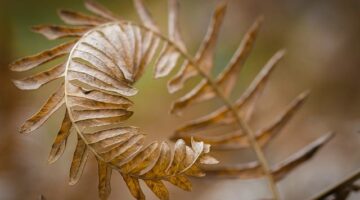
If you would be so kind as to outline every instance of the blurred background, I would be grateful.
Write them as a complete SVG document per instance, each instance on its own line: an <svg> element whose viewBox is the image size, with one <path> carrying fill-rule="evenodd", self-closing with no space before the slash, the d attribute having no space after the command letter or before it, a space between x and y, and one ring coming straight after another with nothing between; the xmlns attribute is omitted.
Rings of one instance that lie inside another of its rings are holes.
<svg viewBox="0 0 360 200"><path fill-rule="evenodd" d="M262 127L278 113L299 93L307 89L311 89L311 95L301 111L271 144L266 151L267 159L273 164L284 159L327 131L332 130L337 133L335 138L329 143L309 162L298 168L278 184L284 199L300 200L308 198L341 180L360 167L360 41L360 0L272 0L268 1L254 0L229 0L228 10L219 40L217 51L215 73L220 71L235 51L245 31L259 15L265 15L265 22L254 49L241 74L236 90L235 98L243 91L263 65L276 51L283 48L287 49L287 56L271 77L270 82L259 102L253 127ZM27 73L19 74L9 72L8 63L17 58L35 53L53 46L61 41L49 41L29 30L32 25L41 24L62 24L56 15L57 8L67 8L81 11L85 10L81 0L26 0L20 1L0 0L0 194L0 200L37 199L42 194L50 200L97 199L97 167L93 157L88 163L81 180L76 186L68 186L68 173L75 142L74 134L70 139L66 152L55 164L47 165L47 158L53 141L58 131L64 110L58 112L40 129L26 136L18 134L18 129L25 120L38 110L59 82L55 81L36 91L20 91L11 83L11 79L22 77ZM152 78L153 69L150 68L136 86L141 91L133 99L135 103L135 114L129 123L140 127L148 133L150 140L164 140L172 134L173 130L183 122L196 116L204 110L217 106L216 102L203 105L179 118L169 115L168 110L173 100L182 94L168 95L166 88L167 78L158 80ZM176 200L189 199L209 200L236 199L252 200L270 196L265 179L247 180L206 178L193 180L194 192L188 193L171 186L171 198ZM204 35L213 10L216 4L216 0L181 0L181 22L184 38L191 52L195 53ZM130 0L97 0L128 20L138 20ZM167 10L166 0L148 0L147 4L164 31L166 30ZM112 181L112 194L110 199L132 199L120 176L114 173ZM237 162L242 162L256 159L251 151L240 151L231 153L231 158ZM149 199L157 199L149 190L145 189ZM360 195L353 194L350 199L360 199Z"/></svg>

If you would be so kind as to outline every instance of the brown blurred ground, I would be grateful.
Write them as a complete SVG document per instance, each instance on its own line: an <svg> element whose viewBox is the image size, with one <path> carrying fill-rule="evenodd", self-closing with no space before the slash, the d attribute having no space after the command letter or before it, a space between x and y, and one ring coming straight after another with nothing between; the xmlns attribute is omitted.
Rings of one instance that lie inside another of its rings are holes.
<svg viewBox="0 0 360 200"><path fill-rule="evenodd" d="M356 169L360 167L360 134L360 41L360 2L356 0L274 0L270 1L252 0L229 0L229 7L218 48L216 73L220 71L235 50L244 32L258 15L265 15L265 23L252 55L242 73L238 88L239 94L270 56L278 49L286 48L288 53L286 58L273 75L259 106L254 125L263 126L294 97L300 92L310 88L312 92L309 100L299 114L272 144L268 149L267 157L273 163L280 161L328 130L335 130L337 135L315 158L292 173L279 184L284 199L299 200L306 199L338 181ZM52 46L58 42L50 42L28 30L31 25L60 22L56 15L56 9L65 7L75 10L84 10L80 0L47 1L43 0L26 0L22 1L0 0L0 172L0 200L37 199L40 194L44 194L49 200L97 199L97 190L96 167L92 159L88 164L80 182L77 186L67 186L69 164L74 147L74 142L70 142L64 156L54 165L47 165L47 158L52 142L58 129L63 110L52 117L44 127L28 136L22 136L17 133L17 129L25 119L35 112L45 100L50 91L56 87L56 83L52 83L38 91L20 91L11 84L11 80L20 75L9 72L7 65L10 60L33 53ZM149 134L151 139L165 139L180 122L196 114L190 113L183 118L178 119L167 114L174 96L168 95L165 86L166 80L152 80L150 68L147 74L137 85L141 93L135 97L135 115L129 123L142 127ZM188 194L170 186L172 199L202 199L206 200L239 199L249 200L264 197L268 194L265 180L243 180L206 179L194 180L194 191ZM182 0L181 22L186 41L192 51L196 49L204 33L216 0ZM137 19L130 0L98 0L127 19ZM166 0L147 0L154 16L166 30ZM116 174L113 178L113 191L111 199L131 199L120 177ZM237 152L232 158L240 162L254 156L248 152ZM351 199L360 199L359 195L354 195ZM156 199L151 193L148 199Z"/></svg>

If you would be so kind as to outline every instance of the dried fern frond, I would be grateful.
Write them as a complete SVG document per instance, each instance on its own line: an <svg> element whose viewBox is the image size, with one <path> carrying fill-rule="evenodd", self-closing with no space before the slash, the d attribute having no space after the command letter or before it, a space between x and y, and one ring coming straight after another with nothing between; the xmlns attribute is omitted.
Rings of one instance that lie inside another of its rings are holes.
<svg viewBox="0 0 360 200"><path fill-rule="evenodd" d="M56 111L62 106L66 106L66 113L60 130L53 145L48 162L55 162L61 155L66 147L66 141L72 128L77 132L78 140L70 171L70 184L76 184L80 178L89 156L94 155L98 161L99 181L99 194L101 199L107 199L111 191L110 182L112 170L118 171L126 183L132 195L137 199L145 199L138 180L143 180L150 189L161 199L169 199L169 194L162 181L167 181L185 190L191 190L191 184L187 177L192 176L200 177L204 175L201 164L216 164L217 160L208 155L210 146L201 142L195 142L196 139L204 140L218 148L234 149L239 148L254 148L259 161L248 164L244 167L231 167L207 169L210 173L252 178L264 176L268 178L275 200L280 198L276 188L276 182L302 163L309 159L332 137L331 133L324 135L280 164L270 167L262 150L288 122L306 99L307 92L303 93L273 122L269 126L254 133L248 123L251 118L257 100L264 89L271 73L284 55L284 51L280 51L272 57L245 93L233 104L228 98L232 91L237 80L238 74L250 53L263 19L259 17L246 34L225 70L214 79L210 76L213 65L213 60L217 39L226 9L226 3L219 3L214 13L206 35L195 57L190 56L180 34L178 15L179 6L177 0L169 0L169 26L168 35L163 34L144 4L143 0L134 0L134 5L142 21L142 25L124 20L93 1L85 1L85 7L96 16L61 9L58 14L64 22L75 27L44 25L32 28L49 39L75 37L77 39L38 54L15 61L10 68L15 71L26 71L63 56L67 56L66 63L61 63L48 71L14 82L21 89L36 89L53 80L60 78L65 79L59 89L53 93L41 110L28 120L21 128L21 133L28 133L37 129ZM170 93L180 90L188 79L195 76L201 76L202 80L196 87L174 103L171 112L178 115L191 105L219 97L225 106L178 129L174 138L178 138L172 155L169 145L165 142L160 143L156 142L147 145L143 142L145 135L136 127L125 125L124 122L134 114L130 109L133 104L130 98L138 92L133 86L140 78L151 61L155 61L155 78L167 76L177 65L180 60L184 60L179 71L167 84ZM235 133L225 133L217 139L197 134L196 131L203 131L213 127L235 124L239 127ZM159 57L154 58L159 50ZM191 147L184 142L191 143Z"/></svg>
<svg viewBox="0 0 360 200"><path fill-rule="evenodd" d="M204 116L193 120L176 130L173 139L183 139L189 142L192 137L210 144L217 149L225 149L229 150L243 148L250 148L254 149L260 163L256 162L247 163L235 166L220 166L206 170L211 174L218 175L233 176L241 178L254 178L265 176L268 178L273 194L273 198L277 199L281 198L277 191L275 181L279 180L285 176L299 165L308 160L325 144L332 138L333 133L329 133L324 135L288 158L283 162L274 166L269 166L263 151L265 146L277 135L290 120L303 104L307 97L309 92L303 92L290 104L288 108L266 127L254 132L248 124L253 114L257 100L260 96L266 85L272 72L284 56L285 51L280 49L266 64L242 96L233 103L228 99L237 81L239 73L251 52L264 17L259 17L253 24L245 34L237 50L224 70L214 78L210 77L214 57L213 53L217 38L217 34L221 25L225 12L226 5L219 4L213 15L213 19L208 29L209 30L200 49L195 58L190 62L188 59L179 71L170 81L168 87L170 93L180 90L188 79L194 76L200 76L202 79L194 88L178 99L173 104L170 112L174 114L179 115L187 108L193 105L198 104L211 99L218 98L222 101L223 106ZM219 130L219 127L234 127L234 125L239 128L235 131L230 133L227 129ZM215 136L200 134L211 130L220 133Z"/></svg>
<svg viewBox="0 0 360 200"><path fill-rule="evenodd" d="M188 147L182 139L177 140L173 152L169 144L165 142L153 142L149 144L144 143L144 135L139 128L123 124L127 119L131 117L133 113L130 109L134 104L129 98L138 92L132 85L141 77L145 69L154 58L155 52L161 50L161 56L157 59L156 72L156 77L164 76L175 66L180 56L186 48L179 35L177 17L178 1L169 0L170 15L169 20L169 37L162 35L141 1L134 0L136 7L145 25L140 25L122 20L110 11L93 1L86 1L84 6L96 16L65 10L59 10L59 16L64 22L75 27L52 25L35 26L33 30L49 39L72 38L76 39L35 55L20 59L9 65L13 71L26 71L40 67L44 64L62 57L66 57L66 63L60 63L48 70L14 82L17 87L26 90L34 90L56 79L63 79L61 86L52 94L40 110L23 124L20 133L31 133L43 125L49 117L61 107L66 106L66 112L59 132L52 146L48 161L53 164L64 152L71 129L75 130L77 135L77 143L70 169L70 185L76 184L80 178L90 155L94 155L98 161L99 191L99 197L104 200L109 197L111 190L110 182L113 169L121 174L131 193L137 199L146 199L139 183L141 179L159 199L169 199L168 191L163 182L167 181L184 190L190 191L192 187L188 176L201 177L205 175L201 168L203 164L216 164L218 160L208 155L211 146L192 140Z"/></svg>

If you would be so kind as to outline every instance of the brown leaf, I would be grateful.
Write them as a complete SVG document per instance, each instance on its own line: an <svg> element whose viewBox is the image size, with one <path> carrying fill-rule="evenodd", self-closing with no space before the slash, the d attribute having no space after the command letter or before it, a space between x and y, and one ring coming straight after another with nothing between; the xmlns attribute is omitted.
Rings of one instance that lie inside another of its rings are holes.
<svg viewBox="0 0 360 200"><path fill-rule="evenodd" d="M125 121L128 117L130 117L132 113L132 111L129 111L121 109L100 109L98 110L79 110L73 111L71 115L72 115L73 122L84 121L84 120L95 119L107 118L114 117L123 117Z"/></svg>
<svg viewBox="0 0 360 200"><path fill-rule="evenodd" d="M67 76L69 81L72 83L76 84L75 81L78 81L87 85L91 87L96 88L100 91L103 91L109 94L122 95L129 96L133 96L138 92L137 89L133 88L130 86L125 84L120 86L122 87L120 88L116 87L108 83L104 82L105 80L103 79L106 79L106 81L113 81L105 78L105 76L101 76L97 77L96 75L92 76L86 73L76 71L68 70Z"/></svg>
<svg viewBox="0 0 360 200"><path fill-rule="evenodd" d="M218 164L220 162L215 158L214 157L207 155L205 155L200 158L200 162L201 164L210 165Z"/></svg>
<svg viewBox="0 0 360 200"><path fill-rule="evenodd" d="M173 103L170 111L172 114L181 115L182 111L183 110L188 106L192 104L200 102L210 98L214 97L214 93L213 90L208 84L206 80L203 80L195 87L192 90L181 97Z"/></svg>
<svg viewBox="0 0 360 200"><path fill-rule="evenodd" d="M150 32L146 34L144 40L143 39L142 57L140 61L139 66L135 74L134 80L136 81L137 80L141 77L144 72L146 66L148 66L150 62L153 58L160 43L160 40L156 37L154 36L152 32Z"/></svg>
<svg viewBox="0 0 360 200"><path fill-rule="evenodd" d="M55 162L63 153L66 147L67 140L70 134L70 130L72 126L72 122L70 120L68 113L68 111L66 111L65 116L64 118L60 129L52 146L48 160L49 163L51 164Z"/></svg>
<svg viewBox="0 0 360 200"><path fill-rule="evenodd" d="M80 37L88 31L90 29L87 27L70 27L54 25L39 25L37 26L32 27L32 28L33 31L42 35L48 39L51 40L53 40L68 37Z"/></svg>
<svg viewBox="0 0 360 200"><path fill-rule="evenodd" d="M120 171L123 173L127 174L129 173L134 174L138 174L143 170L145 169L159 156L160 148L158 148L158 144L157 142L153 142L148 146L141 151L134 157L128 162L121 166Z"/></svg>
<svg viewBox="0 0 360 200"><path fill-rule="evenodd" d="M178 175L180 176L171 176L166 180L168 181L174 185L184 190L185 191L191 191L192 189L192 185L190 181L187 177L183 175Z"/></svg>
<svg viewBox="0 0 360 200"><path fill-rule="evenodd" d="M168 200L169 198L169 193L166 187L162 181L156 180L144 180L144 181L148 187L152 190L157 197L162 200Z"/></svg>
<svg viewBox="0 0 360 200"><path fill-rule="evenodd" d="M249 87L241 97L235 102L234 106L238 110L241 117L247 121L249 120L253 112L254 107L257 99L264 89L271 73L274 69L277 63L280 61L284 54L284 51L279 51L270 59L254 80ZM176 130L174 138L180 138L189 133L190 133L212 127L234 123L234 118L233 116L227 107L223 106L215 111L198 119L191 121L184 126Z"/></svg>
<svg viewBox="0 0 360 200"><path fill-rule="evenodd" d="M143 24L150 29L154 30L152 31L160 32L160 30L153 19L150 12L148 10L144 4L144 1L142 0L133 0L135 8L140 18L141 19Z"/></svg>
<svg viewBox="0 0 360 200"><path fill-rule="evenodd" d="M66 23L70 25L90 26L96 26L107 22L107 20L99 17L91 16L78 12L67 10L62 9L58 11L58 13L59 17Z"/></svg>
<svg viewBox="0 0 360 200"><path fill-rule="evenodd" d="M78 110L76 111L87 110L99 110L108 109L106 110L115 109L123 109L127 110L128 109L130 105L128 104L114 104L101 102L87 99L88 98L77 97L68 95L67 101L69 102L67 103L72 105L72 110Z"/></svg>
<svg viewBox="0 0 360 200"><path fill-rule="evenodd" d="M167 170L169 174L175 174L181 170L182 169L179 169L182 163L186 157L186 146L185 142L181 139L180 139L175 143L175 147L174 153L173 160L171 164Z"/></svg>
<svg viewBox="0 0 360 200"><path fill-rule="evenodd" d="M171 163L172 158L171 151L169 144L166 142L162 142L160 149L160 153L159 157L156 162L153 168L144 174L145 178L151 179L154 178L158 176L166 176L166 169L168 169Z"/></svg>
<svg viewBox="0 0 360 200"><path fill-rule="evenodd" d="M86 64L81 63L76 60L73 60L69 62L68 67L68 80L78 80L84 83L96 88L97 84L99 84L98 88L123 95L127 96L131 96L136 94L137 90L135 89L127 83L123 81L115 79L107 74Z"/></svg>
<svg viewBox="0 0 360 200"><path fill-rule="evenodd" d="M246 60L249 56L254 45L255 41L263 20L263 17L259 17L245 34L238 48L233 57L230 61L228 65L218 76L216 80L216 82L221 88L221 89L226 96L229 96L238 78L238 75Z"/></svg>
<svg viewBox="0 0 360 200"><path fill-rule="evenodd" d="M175 67L180 56L180 54L174 48L174 47L166 43L163 48L158 59L157 60L155 66L155 78L159 78L167 76Z"/></svg>
<svg viewBox="0 0 360 200"><path fill-rule="evenodd" d="M84 43L79 43L79 44L75 50L74 50L72 55L72 59L89 66L96 66L97 69L110 76L119 80L121 80L126 81L125 76L116 62L112 59L110 55L107 55L107 53L95 47L90 44Z"/></svg>
<svg viewBox="0 0 360 200"><path fill-rule="evenodd" d="M78 140L76 148L74 153L73 158L71 165L70 172L70 179L69 184L71 185L75 185L79 180L82 174L87 160L89 155L89 151L86 145L79 135L78 137Z"/></svg>
<svg viewBox="0 0 360 200"><path fill-rule="evenodd" d="M26 71L34 68L42 64L46 63L66 54L70 52L71 49L74 45L76 41L72 41L60 45L48 50L46 50L35 55L22 58L10 64L10 67L12 71Z"/></svg>
<svg viewBox="0 0 360 200"><path fill-rule="evenodd" d="M108 94L97 90L93 90L87 91L80 87L75 86L71 84L68 84L67 91L67 96L72 97L84 98L90 100L97 102L100 102L106 104L113 104L117 105L122 106L125 108L127 108L131 106L133 106L134 103L132 101L125 97L114 95Z"/></svg>
<svg viewBox="0 0 360 200"><path fill-rule="evenodd" d="M132 112L128 112L127 115L111 117L103 118L99 118L91 119L80 121L76 123L79 127L88 128L95 128L102 127L108 125L113 125L118 124L131 117L133 113Z"/></svg>
<svg viewBox="0 0 360 200"><path fill-rule="evenodd" d="M59 89L53 94L50 97L40 110L24 123L20 129L20 133L29 133L39 128L48 118L64 104L64 86L63 83Z"/></svg>
<svg viewBox="0 0 360 200"><path fill-rule="evenodd" d="M113 13L109 10L97 2L92 0L85 0L85 5L86 9L99 16L108 20L115 21L119 20L120 18Z"/></svg>
<svg viewBox="0 0 360 200"><path fill-rule="evenodd" d="M274 138L288 123L301 107L307 98L309 93L310 92L306 91L297 96L298 97L293 100L286 110L277 117L270 125L263 129L259 130L256 134L256 138L258 142L262 147L268 144L270 140ZM212 145L216 149L225 150L229 150L243 148L249 148L250 146L247 136L243 134L240 130L232 132L223 134L216 136L194 136L195 139L200 140ZM190 141L191 135L182 138L186 141Z"/></svg>
<svg viewBox="0 0 360 200"><path fill-rule="evenodd" d="M101 153L101 155L104 159L105 161L110 162L110 160L113 164L117 165L121 165L123 161L134 155L140 150L141 150L143 142L144 142L144 135L138 134L133 136L129 139L123 143L113 146L110 150L103 153Z"/></svg>
<svg viewBox="0 0 360 200"><path fill-rule="evenodd" d="M218 4L214 13L206 34L202 42L200 47L195 56L196 64L202 68L205 72L210 73L213 66L213 59L215 51L217 39L220 31L221 25L223 21L225 15L226 9L226 2ZM168 83L168 89L171 94L183 88L184 83L190 78L198 74L195 68L185 61L180 70Z"/></svg>
<svg viewBox="0 0 360 200"><path fill-rule="evenodd" d="M186 52L186 46L182 38L180 29L179 12L180 8L179 1L177 0L169 0L168 2L169 16L168 23L169 35L169 39L175 42L182 50Z"/></svg>
<svg viewBox="0 0 360 200"><path fill-rule="evenodd" d="M227 96L230 94L238 78L238 74L250 52L252 48L261 24L262 18L259 18L252 26L249 30L245 35L237 51L224 71L220 73L215 82L221 90ZM199 103L216 97L216 93L209 85L207 81L203 80L192 90L176 101L172 106L171 113L179 114L185 108L192 104Z"/></svg>
<svg viewBox="0 0 360 200"><path fill-rule="evenodd" d="M99 196L101 200L107 200L110 195L111 191L111 179L112 171L111 167L104 162L98 159L97 161L98 163L98 170L99 182L98 184Z"/></svg>
<svg viewBox="0 0 360 200"><path fill-rule="evenodd" d="M145 196L140 186L139 181L139 180L130 176L128 176L124 174L122 174L122 176L125 182L126 183L129 190L133 197L134 197L138 200L145 200Z"/></svg>
<svg viewBox="0 0 360 200"><path fill-rule="evenodd" d="M64 62L46 71L18 80L13 80L13 82L19 89L26 90L32 90L37 89L46 84L52 81L64 76L65 66Z"/></svg>
<svg viewBox="0 0 360 200"><path fill-rule="evenodd" d="M282 162L272 167L273 172L275 176L275 177L278 181L284 178L288 173L292 171L305 162L311 159L318 151L321 148L327 143L334 137L334 133L330 132L326 134L325 134L295 153L288 158Z"/></svg>
<svg viewBox="0 0 360 200"><path fill-rule="evenodd" d="M321 147L322 147L333 137L334 133L329 133L320 137L305 147L278 164L272 167L272 172L278 182L282 179L296 168L312 158ZM239 165L231 166L223 166L213 167L205 170L207 175L214 176L235 177L233 178L248 179L260 178L265 175L260 165L257 161Z"/></svg>
<svg viewBox="0 0 360 200"><path fill-rule="evenodd" d="M203 154L204 150L204 144L201 140L201 142L197 142L193 139L192 138L191 143L192 148L187 148L186 150L186 154L185 159L181 162L183 162L180 166L180 168L181 172L185 172L189 170L199 159L199 157Z"/></svg>
<svg viewBox="0 0 360 200"><path fill-rule="evenodd" d="M260 145L264 146L282 130L299 110L306 100L309 94L309 91L305 91L297 96L290 104L284 112L276 118L275 119L269 126L263 129L258 131L257 135L257 139L260 144Z"/></svg>
<svg viewBox="0 0 360 200"><path fill-rule="evenodd" d="M87 143L99 152L106 152L108 148L112 148L116 145L122 144L128 140L132 137L139 134L139 129L135 127L125 126L127 127L120 127L109 129L94 132L90 133L83 134L85 139L87 140Z"/></svg>

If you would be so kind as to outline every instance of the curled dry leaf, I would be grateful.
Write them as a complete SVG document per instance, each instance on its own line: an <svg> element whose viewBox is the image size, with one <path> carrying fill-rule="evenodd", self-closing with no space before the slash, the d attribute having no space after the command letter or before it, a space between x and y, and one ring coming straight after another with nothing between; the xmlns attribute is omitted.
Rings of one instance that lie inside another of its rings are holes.
<svg viewBox="0 0 360 200"><path fill-rule="evenodd" d="M130 109L135 104L129 99L138 92L132 85L139 79L150 62L154 61L155 53L160 50L160 43L167 47L161 62L165 66L170 63L176 64L181 54L177 45L181 44L177 16L178 9L177 2L173 1L169 4L170 12L169 33L172 39L167 40L160 33L141 1L134 1L140 15L143 20L144 26L125 21L121 21L112 13L95 2L87 0L85 4L86 8L97 16L65 10L58 11L60 16L67 24L82 26L69 27L52 25L48 26L36 26L34 30L50 39L76 36L80 38L35 55L14 62L10 67L15 71L24 71L38 67L59 57L67 55L66 64L61 63L48 70L14 82L21 89L37 89L43 85L60 77L64 77L62 85L49 99L40 111L24 123L21 129L21 133L28 133L37 129L57 110L64 104L66 108L66 112L59 132L52 146L48 161L52 163L59 159L66 147L67 140L72 129L76 132L78 140L71 164L69 185L75 185L80 179L90 155L94 155L98 163L98 172L99 182L98 186L100 199L107 199L111 191L110 181L113 170L117 171L123 178L127 185L131 194L137 199L146 199L139 181L144 181L146 186L160 199L169 199L169 193L164 183L166 181L187 191L191 190L191 183L187 177L192 176L199 177L205 175L199 165L218 163L216 159L208 155L210 147L202 142L192 141L191 147L186 145L182 139L177 141L173 150L167 142L154 142L148 145L144 143L145 136L138 127L128 126L123 123L134 114ZM165 58L170 55L171 59Z"/></svg>
<svg viewBox="0 0 360 200"><path fill-rule="evenodd" d="M60 64L46 71L14 82L21 89L35 89L57 78L64 77L61 87L53 94L42 108L22 126L21 132L28 133L37 129L57 110L65 103L66 113L61 128L54 142L49 158L50 163L55 162L62 154L66 146L66 142L72 127L76 132L78 140L70 169L70 185L76 184L79 180L90 155L94 155L98 163L99 185L99 197L107 200L111 191L110 181L113 169L122 176L132 195L137 199L146 199L139 181L144 181L146 186L160 199L169 199L169 194L163 182L166 181L186 191L190 191L192 187L188 177L204 177L203 165L218 164L217 160L209 155L210 145L190 139L190 134L217 126L238 123L240 132L225 134L216 140L201 138L223 149L235 141L236 148L251 147L255 149L261 164L253 162L244 167L206 168L208 172L218 175L234 175L241 178L256 178L266 175L270 181L280 179L298 166L311 158L333 135L328 133L267 171L266 162L261 147L266 145L284 127L306 98L306 93L299 96L280 117L268 127L253 135L247 125L252 115L256 101L264 89L271 72L284 55L284 51L280 51L272 57L242 96L233 104L227 99L235 84L237 76L251 50L263 18L258 19L246 34L233 58L223 72L214 80L210 77L216 44L226 8L226 3L219 3L214 13L206 35L194 59L190 58L180 34L178 13L179 7L177 0L169 0L169 37L162 34L142 0L133 0L135 7L142 21L142 25L122 20L104 7L93 1L87 0L85 6L94 16L67 10L59 10L59 16L64 22L75 27L53 26L38 26L33 29L49 39L68 37L79 37L78 40L68 42L33 56L25 57L9 65L13 71L26 71L40 66L57 58L67 55L66 66ZM139 79L158 51L161 51L155 67L155 77L162 77L168 75L182 58L184 62L178 74L170 80L168 87L171 93L180 90L188 79L196 75L201 75L204 80L174 105L173 113L178 113L193 103L211 99L218 95L225 105L214 112L192 122L177 130L176 136L177 140L173 152L167 142L154 142L146 145L144 141L145 135L137 128L123 123L134 114L130 109L134 105L130 98L138 92L133 86ZM277 198L275 187L272 187L275 199ZM187 141L191 146L186 145Z"/></svg>

